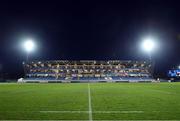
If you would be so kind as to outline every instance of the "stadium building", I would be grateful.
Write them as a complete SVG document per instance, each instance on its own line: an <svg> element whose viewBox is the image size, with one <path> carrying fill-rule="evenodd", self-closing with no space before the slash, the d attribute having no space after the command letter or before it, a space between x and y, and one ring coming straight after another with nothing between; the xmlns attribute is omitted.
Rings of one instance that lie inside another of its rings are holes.
<svg viewBox="0 0 180 121"><path fill-rule="evenodd" d="M75 61L61 60L54 60L52 61L37 61L25 62L23 63L25 75L24 80L23 78L24 82L144 82L151 81L153 80L152 75L152 67L150 62L146 61L133 61L127 60L129 61L113 60L104 61L86 60Z"/></svg>

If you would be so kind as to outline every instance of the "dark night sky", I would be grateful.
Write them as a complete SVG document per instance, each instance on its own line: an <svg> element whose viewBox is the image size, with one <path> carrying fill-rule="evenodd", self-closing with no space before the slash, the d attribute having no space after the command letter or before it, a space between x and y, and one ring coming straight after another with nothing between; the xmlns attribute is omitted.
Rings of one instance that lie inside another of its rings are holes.
<svg viewBox="0 0 180 121"><path fill-rule="evenodd" d="M179 64L180 64L180 7L180 2L173 0L124 0L114 1L110 0L96 1L89 1L85 0L79 1L75 0L71 1L67 0L47 1L16 1L12 1L0 2L0 63L3 67L1 71L8 74L13 77L18 78L23 74L22 63L26 58L25 54L19 46L22 38L29 37L34 38L38 45L38 50L31 54L31 60L43 60L66 59L71 59L75 60L84 59L96 60L117 59L137 59L135 60L147 59L147 55L145 53L141 52L138 45L142 37L150 35L158 38L159 50L153 52L153 59L156 63L156 72L160 74L165 73L170 68Z"/></svg>

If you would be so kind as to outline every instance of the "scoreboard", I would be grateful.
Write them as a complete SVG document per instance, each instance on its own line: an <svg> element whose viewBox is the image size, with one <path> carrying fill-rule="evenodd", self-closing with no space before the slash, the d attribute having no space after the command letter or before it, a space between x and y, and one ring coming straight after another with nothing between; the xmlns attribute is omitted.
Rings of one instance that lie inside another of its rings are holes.
<svg viewBox="0 0 180 121"><path fill-rule="evenodd" d="M177 70L169 70L168 72L168 76L171 77L180 77L180 69L175 69Z"/></svg>

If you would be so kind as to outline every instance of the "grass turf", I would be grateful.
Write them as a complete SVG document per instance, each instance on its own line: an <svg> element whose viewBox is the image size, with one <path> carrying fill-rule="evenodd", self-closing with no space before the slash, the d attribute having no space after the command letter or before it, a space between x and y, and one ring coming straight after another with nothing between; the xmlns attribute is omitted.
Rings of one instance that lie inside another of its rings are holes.
<svg viewBox="0 0 180 121"><path fill-rule="evenodd" d="M180 120L180 83L90 83L91 96L92 116L93 120ZM17 84L0 84L0 120L42 120L57 120L89 120L88 107L88 83L64 84Z"/></svg>

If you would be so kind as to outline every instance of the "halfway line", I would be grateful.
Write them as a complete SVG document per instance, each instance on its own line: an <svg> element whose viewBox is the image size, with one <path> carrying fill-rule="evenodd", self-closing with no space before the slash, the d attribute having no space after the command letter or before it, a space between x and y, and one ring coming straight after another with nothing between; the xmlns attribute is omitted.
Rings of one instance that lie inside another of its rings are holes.
<svg viewBox="0 0 180 121"><path fill-rule="evenodd" d="M89 111L89 121L93 121L92 116L92 110L91 99L91 95L90 84L88 82L88 97Z"/></svg>

